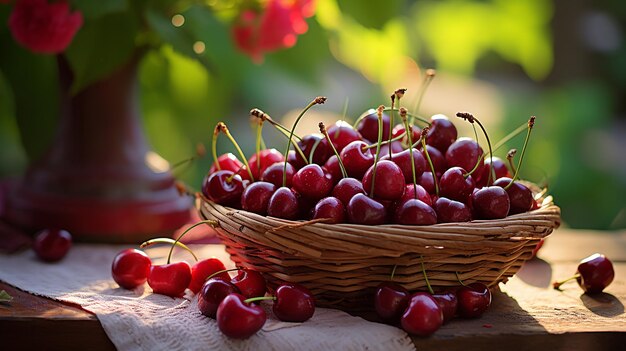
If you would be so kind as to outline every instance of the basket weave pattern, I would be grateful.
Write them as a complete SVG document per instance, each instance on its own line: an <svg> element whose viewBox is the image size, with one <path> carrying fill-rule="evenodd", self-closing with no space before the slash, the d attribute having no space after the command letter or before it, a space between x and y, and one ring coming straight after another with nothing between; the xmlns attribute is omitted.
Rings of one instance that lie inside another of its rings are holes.
<svg viewBox="0 0 626 351"><path fill-rule="evenodd" d="M490 286L503 282L516 273L524 261L531 258L532 252L539 240L549 235L560 223L560 210L549 197L543 199L539 209L498 220L477 220L465 223L450 223L427 226L330 224L319 223L303 225L299 222L257 215L246 211L223 207L207 200L202 201L200 212L203 218L218 220L218 235L232 259L239 267L255 269L263 273L271 287L285 281L302 284L311 290L316 297L319 306L340 308L346 310L367 309L371 304L371 297L376 286L381 282L389 281L392 270L396 267L394 281L411 291L425 289L426 285L422 270L423 261L431 285L435 288L459 286L457 275L465 284L477 281Z"/></svg>

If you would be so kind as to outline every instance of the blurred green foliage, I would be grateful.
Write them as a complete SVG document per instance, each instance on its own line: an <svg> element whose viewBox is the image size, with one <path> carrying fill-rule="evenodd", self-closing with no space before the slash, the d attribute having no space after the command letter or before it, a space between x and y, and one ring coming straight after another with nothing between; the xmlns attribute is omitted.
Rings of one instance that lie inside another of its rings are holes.
<svg viewBox="0 0 626 351"><path fill-rule="evenodd" d="M626 177L620 152L608 154L594 142L610 133L619 122L618 116L626 82L626 49L624 45L609 54L578 53L600 59L595 76L572 71L570 77L551 77L560 58L556 48L555 20L567 2L539 0L514 1L506 0L394 0L363 3L357 0L318 0L316 16L308 21L310 30L299 38L296 47L268 55L263 65L256 65L235 49L228 28L204 8L190 5L180 10L186 19L183 32L173 31L168 18L152 12L146 18L157 31L159 38L139 36L137 40L175 42L145 55L140 68L141 104L146 132L155 150L173 163L194 154L196 143L201 142L208 146L214 124L225 119L248 153L253 151L253 132L249 125L248 110L257 106L277 118L305 105L315 95L328 95L329 103L319 110L340 113L346 97L350 99L349 116L355 116L365 109L387 102L389 90L407 80L421 80L411 69L411 62L423 68L433 66L442 74L465 77L492 86L499 100L504 101L503 112L488 129L496 140L534 115L538 116L522 174L528 179L547 182L551 193L562 208L564 221L574 227L613 229L626 227ZM55 81L41 78L49 76L54 58L29 55L13 43L6 27L0 29L0 175L17 175L25 169L28 155L35 157L50 141L56 118L53 94ZM134 27L121 24L115 26L118 32L100 33L84 30L84 45L95 40L105 43L101 57L104 66L83 72L81 81L87 84L107 72L106 64L125 57L123 48L109 59L105 51L122 42L116 41ZM212 161L208 157L175 173L196 188ZM101 7L90 1L81 1L85 15L107 11L106 20L113 21L123 1L102 2ZM38 86L34 104L25 110L16 109L14 89ZM623 20L626 15L616 0L608 0L597 6L589 5L582 10L607 12ZM77 44L68 52L68 58L96 64L101 61L84 55ZM270 145L283 148L284 140L266 128L266 139ZM195 58L191 46L196 39L206 43L206 54ZM0 23L6 23L7 9L0 6ZM519 137L506 146L520 148L523 137ZM220 151L233 150L224 140L220 140ZM42 71L24 71L32 65ZM573 24L582 19L568 18Z"/></svg>

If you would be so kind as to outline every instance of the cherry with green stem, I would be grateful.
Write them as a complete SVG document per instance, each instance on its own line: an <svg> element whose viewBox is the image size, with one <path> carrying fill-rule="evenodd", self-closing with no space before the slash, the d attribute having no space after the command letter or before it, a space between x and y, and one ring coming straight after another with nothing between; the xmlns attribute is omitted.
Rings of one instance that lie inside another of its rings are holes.
<svg viewBox="0 0 626 351"><path fill-rule="evenodd" d="M325 126L323 122L319 122L318 127L319 125L319 129L322 134L326 139L332 150L337 159L343 178L348 178L348 175L344 165L337 150L332 142Z"/></svg>
<svg viewBox="0 0 626 351"><path fill-rule="evenodd" d="M415 193L415 197L417 200L417 184L415 164L411 157L411 167L413 185L415 190L414 193ZM410 130L410 126L407 117L407 110L404 108L400 108L400 115L403 122L405 126L405 131L409 131ZM405 133L407 134L408 144L412 146L409 148L410 152L411 155L412 156L413 149L412 144L413 146L412 137L412 133Z"/></svg>
<svg viewBox="0 0 626 351"><path fill-rule="evenodd" d="M513 178L512 179L509 184L505 187L503 188L506 190L510 188L516 179L518 179L519 172L525 153L529 138L535 122L536 117L535 116L531 116L528 122L528 127L526 136L517 166L517 168L514 172Z"/></svg>
<svg viewBox="0 0 626 351"><path fill-rule="evenodd" d="M274 296L269 296L249 298L244 302L249 303L267 300L274 301L272 309L277 318L282 321L289 322L297 322L301 323L306 321L312 317L315 311L315 300L311 292L306 288L300 285L291 283L282 283L276 290Z"/></svg>
<svg viewBox="0 0 626 351"><path fill-rule="evenodd" d="M458 312L461 317L466 318L476 318L482 315L491 304L492 298L491 292L485 284L478 282L471 283L466 285L461 280L457 272L455 272L457 279L462 286L458 289L456 293L458 301Z"/></svg>
<svg viewBox="0 0 626 351"><path fill-rule="evenodd" d="M457 112L456 116L465 120L472 124L477 123L481 129L487 141L489 152L490 157L493 157L493 152L488 134L485 129L483 125L475 116L468 112ZM492 174L493 170L493 162L490 162L490 168L489 173ZM476 165L475 168L472 172L478 167Z"/></svg>
<svg viewBox="0 0 626 351"><path fill-rule="evenodd" d="M261 124L266 121L274 127L282 134L292 142L296 151L302 158L307 163L307 158L304 153L302 149L293 141L294 138L300 141L303 139L295 134L290 134L290 130L274 120L266 113L259 109L255 108L250 111L250 115L259 119ZM287 158L288 154L284 154L285 158Z"/></svg>
<svg viewBox="0 0 626 351"><path fill-rule="evenodd" d="M371 186L370 188L369 197L373 199L374 195L376 180L376 172L379 160L380 154L380 145L382 141L383 133L383 124L382 117L384 106L380 105L377 110L378 120L378 135L376 151L373 167ZM365 188L365 183L364 186Z"/></svg>
<svg viewBox="0 0 626 351"><path fill-rule="evenodd" d="M391 273L390 280L379 284L374 295L374 307L377 314L382 320L388 323L395 324L399 322L401 316L408 304L410 297L409 291L400 285L393 282L394 276L396 271L397 265L394 265Z"/></svg>
<svg viewBox="0 0 626 351"><path fill-rule="evenodd" d="M216 128L228 138L236 149L244 164L250 177L250 181L254 183L254 177L251 169L248 163L245 155L237 142L230 132L227 126L222 122L218 122Z"/></svg>
<svg viewBox="0 0 626 351"><path fill-rule="evenodd" d="M429 131L429 127L424 127L426 128L422 129L422 133L420 141L429 166L432 174L434 186L435 188L435 194L438 198L439 196L439 187L437 178L434 166L428 151L426 143L426 139L428 135Z"/></svg>
<svg viewBox="0 0 626 351"><path fill-rule="evenodd" d="M166 264L162 265L151 265L147 281L154 293L162 294L172 297L176 297L181 296L188 287L192 279L192 271L191 267L186 261L182 261L174 263L170 262L171 256L168 256L168 260ZM173 246L178 246L188 251L194 258L197 262L199 258L187 246L176 240L165 238L157 238L145 242L140 245L140 249L158 243L167 243Z"/></svg>
<svg viewBox="0 0 626 351"><path fill-rule="evenodd" d="M344 207L347 206L351 198L358 193L364 194L364 189L362 183L357 179L349 177L345 166L337 150L332 142L323 122L319 122L320 131L325 137L334 153L341 171L342 177L333 188L331 195L336 198L342 203Z"/></svg>

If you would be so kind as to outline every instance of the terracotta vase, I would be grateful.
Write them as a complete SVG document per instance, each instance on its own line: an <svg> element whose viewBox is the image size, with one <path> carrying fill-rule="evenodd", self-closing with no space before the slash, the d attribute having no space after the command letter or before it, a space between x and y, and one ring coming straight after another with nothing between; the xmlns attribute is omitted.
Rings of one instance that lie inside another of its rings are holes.
<svg viewBox="0 0 626 351"><path fill-rule="evenodd" d="M55 138L47 153L39 160L33 163L17 185L9 191L5 216L9 222L22 228L33 230L50 227L68 229L79 241L116 242L137 243L145 239L172 232L189 220L192 199L179 194L175 186L175 181L168 169L167 163L149 149L141 127L137 75L138 57L134 59L106 78L94 83L75 95L68 94L72 79L72 74L65 60L61 56L58 61L61 87L61 118Z"/></svg>

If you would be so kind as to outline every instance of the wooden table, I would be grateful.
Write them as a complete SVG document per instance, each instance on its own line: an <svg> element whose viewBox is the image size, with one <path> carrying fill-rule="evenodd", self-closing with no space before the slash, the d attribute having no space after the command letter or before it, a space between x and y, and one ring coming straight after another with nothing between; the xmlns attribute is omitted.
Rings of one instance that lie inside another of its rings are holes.
<svg viewBox="0 0 626 351"><path fill-rule="evenodd" d="M430 338L413 338L418 350L482 350L491 349L524 350L613 350L626 348L626 314L623 307L626 302L626 231L616 232L602 232L559 229L547 241L538 258L526 263L522 270L498 291L494 291L493 305L481 318L473 320L455 320L446 325ZM11 303L0 305L0 349L20 349L65 350L70 349L110 350L114 348L94 315L79 308L23 292L1 281L0 288L5 290L15 298ZM584 295L576 283L565 284L561 292L551 288L551 281L569 276L574 273L579 260L596 252L604 253L613 261L616 273L614 282L602 294L594 296ZM223 250L219 245L214 250Z"/></svg>

